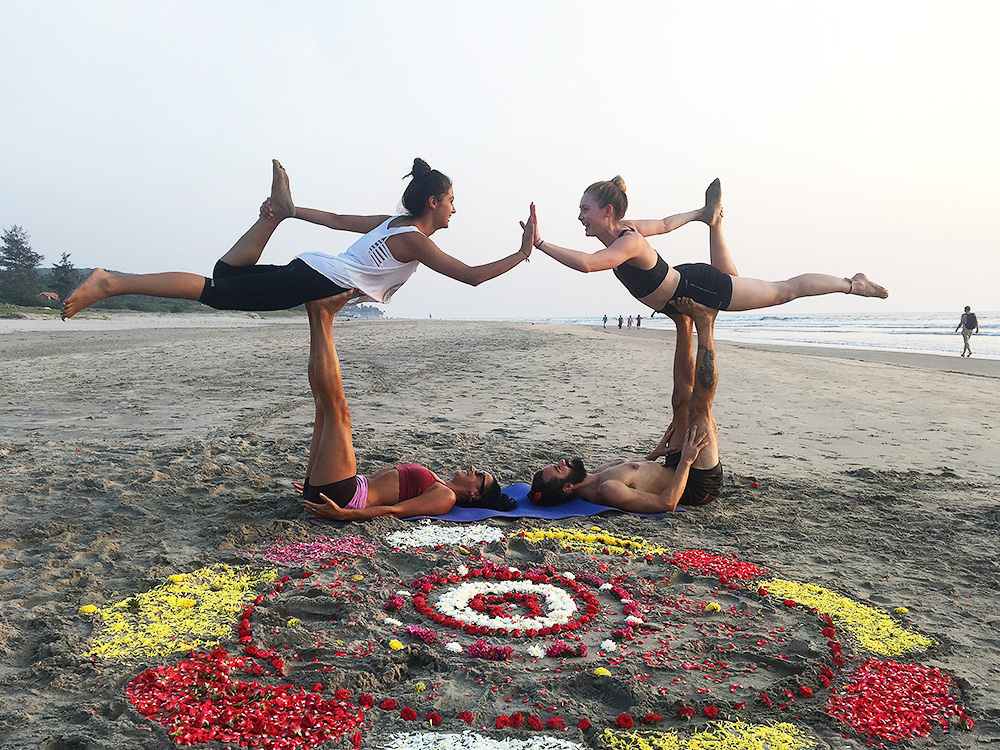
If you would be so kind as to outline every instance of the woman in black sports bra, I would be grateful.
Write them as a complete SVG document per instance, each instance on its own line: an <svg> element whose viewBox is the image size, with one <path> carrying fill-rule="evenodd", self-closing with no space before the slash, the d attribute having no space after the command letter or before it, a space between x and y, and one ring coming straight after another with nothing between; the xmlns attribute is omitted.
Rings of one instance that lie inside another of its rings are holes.
<svg viewBox="0 0 1000 750"><path fill-rule="evenodd" d="M594 236L604 244L604 249L591 253L560 247L541 239L535 208L532 203L531 217L534 221L534 247L570 268L586 273L610 269L636 299L658 312L675 313L671 300L686 297L714 309L740 311L759 309L783 304L797 298L837 293L886 298L889 292L860 273L851 278L811 273L780 281L769 281L740 277L727 247L722 230L721 186L718 178L706 189L705 207L659 220L623 220L628 204L623 178L616 176L613 180L597 182L588 187L581 200L579 218L587 236ZM671 268L645 238L670 232L692 221L704 221L710 228L710 263L682 264Z"/></svg>

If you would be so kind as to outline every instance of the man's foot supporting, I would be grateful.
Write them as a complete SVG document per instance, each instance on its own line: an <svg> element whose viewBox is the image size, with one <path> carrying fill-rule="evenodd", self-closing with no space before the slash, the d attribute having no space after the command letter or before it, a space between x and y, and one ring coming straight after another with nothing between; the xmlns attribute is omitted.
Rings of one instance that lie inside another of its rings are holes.
<svg viewBox="0 0 1000 750"><path fill-rule="evenodd" d="M705 206L702 221L711 226L721 218L722 205L721 204L721 183L718 177L708 187L705 194Z"/></svg>
<svg viewBox="0 0 1000 750"><path fill-rule="evenodd" d="M325 298L311 301L305 303L305 307L309 316L318 315L327 316L331 318L358 294L358 290L353 288L339 294Z"/></svg>
<svg viewBox="0 0 1000 750"><path fill-rule="evenodd" d="M269 201L273 216L279 220L294 217L295 213L295 208L290 191L288 176L281 164L276 159L272 159L272 186Z"/></svg>
<svg viewBox="0 0 1000 750"><path fill-rule="evenodd" d="M67 319L100 300L112 296L109 284L114 275L100 268L95 268L84 282L79 285L63 302L61 316L63 320Z"/></svg>
<svg viewBox="0 0 1000 750"><path fill-rule="evenodd" d="M715 319L719 311L701 304L689 298L677 298L670 302L677 310L690 317L696 322L703 321L709 321Z"/></svg>
<svg viewBox="0 0 1000 750"><path fill-rule="evenodd" d="M861 296L881 298L886 298L890 295L885 288L871 281L862 273L858 273L849 280L850 284L849 294Z"/></svg>

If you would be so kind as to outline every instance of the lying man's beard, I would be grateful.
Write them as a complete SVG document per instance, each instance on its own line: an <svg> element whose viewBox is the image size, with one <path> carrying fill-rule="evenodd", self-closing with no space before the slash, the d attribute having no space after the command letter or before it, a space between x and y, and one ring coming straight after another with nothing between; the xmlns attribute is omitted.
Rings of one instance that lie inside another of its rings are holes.
<svg viewBox="0 0 1000 750"><path fill-rule="evenodd" d="M567 457L566 461L570 468L570 472L566 479L567 482L575 484L580 482L588 475L581 458L569 459Z"/></svg>

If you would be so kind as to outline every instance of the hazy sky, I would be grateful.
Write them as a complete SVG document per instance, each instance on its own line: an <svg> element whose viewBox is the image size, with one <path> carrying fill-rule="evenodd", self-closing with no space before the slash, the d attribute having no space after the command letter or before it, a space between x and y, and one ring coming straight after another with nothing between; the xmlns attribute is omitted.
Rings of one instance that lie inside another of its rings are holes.
<svg viewBox="0 0 1000 750"><path fill-rule="evenodd" d="M742 275L776 279L812 270L847 276L861 270L891 290L887 303L840 296L791 302L790 312L999 309L1000 247L995 221L1000 201L999 2L593 2L179 2L64 2L0 0L0 72L4 102L0 125L0 226L22 225L48 266L67 251L78 268L98 265L130 272L182 270L205 274L253 220L269 189L271 157L286 165L297 204L344 213L394 213L413 157L419 155L454 179L458 210L450 228L432 237L444 250L474 265L514 252L529 201L537 202L543 238L582 251L598 249L576 220L578 201L588 183L621 174L627 181L631 218L656 218L700 206L709 180L722 178L726 235ZM385 308L388 315L482 318L646 313L608 272L584 276L535 252L532 262L474 290L422 268ZM272 239L263 262L282 263L304 250L341 251L357 236L287 221ZM699 223L652 241L670 263L707 260L707 229Z"/></svg>

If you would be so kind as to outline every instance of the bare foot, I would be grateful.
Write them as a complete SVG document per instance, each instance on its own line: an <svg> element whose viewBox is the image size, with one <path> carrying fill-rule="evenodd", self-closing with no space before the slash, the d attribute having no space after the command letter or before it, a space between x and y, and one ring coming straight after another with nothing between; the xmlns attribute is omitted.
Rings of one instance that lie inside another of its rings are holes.
<svg viewBox="0 0 1000 750"><path fill-rule="evenodd" d="M290 191L288 176L281 164L274 158L272 162L273 172L271 194L269 200L272 215L280 219L295 217L295 208Z"/></svg>
<svg viewBox="0 0 1000 750"><path fill-rule="evenodd" d="M669 301L676 309L695 320L704 319L714 320L719 311L696 302L692 299L688 298L679 298Z"/></svg>
<svg viewBox="0 0 1000 750"><path fill-rule="evenodd" d="M83 282L63 301L61 319L66 320L94 303L111 295L108 282L114 275L99 268L95 268L84 282Z"/></svg>
<svg viewBox="0 0 1000 750"><path fill-rule="evenodd" d="M871 281L862 273L858 273L853 278L849 279L851 285L849 293L860 296L882 298L886 298L890 295L887 290L881 286Z"/></svg>
<svg viewBox="0 0 1000 750"><path fill-rule="evenodd" d="M721 182L717 177L708 187L705 194L705 202L704 215L702 219L706 224L711 225L715 224L722 217L721 194Z"/></svg>
<svg viewBox="0 0 1000 750"><path fill-rule="evenodd" d="M358 295L358 290L353 288L339 294L325 298L311 301L305 303L306 310L310 314L324 313L332 317L340 310L352 299Z"/></svg>

